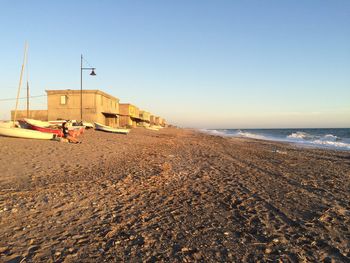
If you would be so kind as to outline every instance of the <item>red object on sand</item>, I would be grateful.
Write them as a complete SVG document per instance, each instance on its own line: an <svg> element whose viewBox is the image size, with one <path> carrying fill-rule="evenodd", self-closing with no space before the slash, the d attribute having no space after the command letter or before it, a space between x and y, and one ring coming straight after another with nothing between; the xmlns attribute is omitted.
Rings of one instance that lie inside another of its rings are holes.
<svg viewBox="0 0 350 263"><path fill-rule="evenodd" d="M61 129L55 129L43 127L40 127L32 124L26 121L21 121L24 122L26 127L30 129L40 131L40 132L51 133L55 134L59 137L63 137L63 133Z"/></svg>

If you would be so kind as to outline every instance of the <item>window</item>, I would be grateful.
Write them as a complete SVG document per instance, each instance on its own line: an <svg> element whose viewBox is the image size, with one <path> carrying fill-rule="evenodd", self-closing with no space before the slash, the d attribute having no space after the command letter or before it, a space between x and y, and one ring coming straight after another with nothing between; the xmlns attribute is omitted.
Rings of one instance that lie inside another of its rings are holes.
<svg viewBox="0 0 350 263"><path fill-rule="evenodd" d="M67 103L67 96L66 95L62 95L61 97L60 95L60 104L62 105L66 105Z"/></svg>

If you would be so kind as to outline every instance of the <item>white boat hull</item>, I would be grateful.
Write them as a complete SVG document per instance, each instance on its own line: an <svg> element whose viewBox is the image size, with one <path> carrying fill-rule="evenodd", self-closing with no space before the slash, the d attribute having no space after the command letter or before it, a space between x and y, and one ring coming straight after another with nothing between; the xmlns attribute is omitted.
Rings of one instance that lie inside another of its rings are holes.
<svg viewBox="0 0 350 263"><path fill-rule="evenodd" d="M83 122L83 126L85 126L87 128L94 128L93 124L88 122Z"/></svg>
<svg viewBox="0 0 350 263"><path fill-rule="evenodd" d="M24 118L24 121L32 125L40 127L47 128L53 125L48 122L32 119Z"/></svg>
<svg viewBox="0 0 350 263"><path fill-rule="evenodd" d="M50 133L46 133L38 131L25 129L19 128L6 128L0 127L0 135L3 136L19 138L34 139L38 139L49 140L53 139L54 135L55 134Z"/></svg>
<svg viewBox="0 0 350 263"><path fill-rule="evenodd" d="M95 122L94 125L95 123L95 129L98 130L108 132L115 133L126 134L127 134L131 131L128 129L121 129L111 128L113 127L103 125Z"/></svg>
<svg viewBox="0 0 350 263"><path fill-rule="evenodd" d="M159 128L151 126L146 126L145 128L149 130L158 131L159 131Z"/></svg>

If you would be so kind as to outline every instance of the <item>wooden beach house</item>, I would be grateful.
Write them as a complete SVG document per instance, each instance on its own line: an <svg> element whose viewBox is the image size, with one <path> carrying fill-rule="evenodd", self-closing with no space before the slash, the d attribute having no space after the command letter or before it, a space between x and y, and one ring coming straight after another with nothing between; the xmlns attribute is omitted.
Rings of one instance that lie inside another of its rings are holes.
<svg viewBox="0 0 350 263"><path fill-rule="evenodd" d="M150 113L146 111L142 110L140 110L139 115L139 116L141 120L139 125L143 127L146 127L150 125Z"/></svg>
<svg viewBox="0 0 350 263"><path fill-rule="evenodd" d="M150 125L155 125L155 115L150 115Z"/></svg>
<svg viewBox="0 0 350 263"><path fill-rule="evenodd" d="M159 120L159 125L163 127L166 127L166 123L165 119L160 117Z"/></svg>
<svg viewBox="0 0 350 263"><path fill-rule="evenodd" d="M137 127L138 125L141 121L139 110L139 108L132 104L128 103L122 103L118 106L120 106L120 126L123 127Z"/></svg>
<svg viewBox="0 0 350 263"><path fill-rule="evenodd" d="M159 116L155 116L154 121L154 125L159 126L160 126L160 117Z"/></svg>
<svg viewBox="0 0 350 263"><path fill-rule="evenodd" d="M76 120L80 121L81 117L81 97L82 99L82 117L83 121L92 122L90 123L96 122L113 127L119 127L119 99L99 90L82 90L82 96L80 90L68 90L47 90L48 120L54 120L63 119Z"/></svg>

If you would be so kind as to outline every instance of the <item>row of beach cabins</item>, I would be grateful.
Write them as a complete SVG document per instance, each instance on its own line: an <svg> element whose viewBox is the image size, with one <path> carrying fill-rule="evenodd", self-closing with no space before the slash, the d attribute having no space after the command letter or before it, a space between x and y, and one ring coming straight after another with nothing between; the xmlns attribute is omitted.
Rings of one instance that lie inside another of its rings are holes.
<svg viewBox="0 0 350 263"><path fill-rule="evenodd" d="M13 137L43 139L50 139L64 136L60 127L64 122L69 122L69 131L70 135L75 137L82 133L85 128L94 128L101 131L126 134L133 128L140 127L156 131L167 126L165 119L155 115L146 110L142 110L130 103L120 103L119 99L100 90L47 90L47 109L43 110L23 110L11 111L11 122L4 122L0 123L0 135Z"/></svg>

